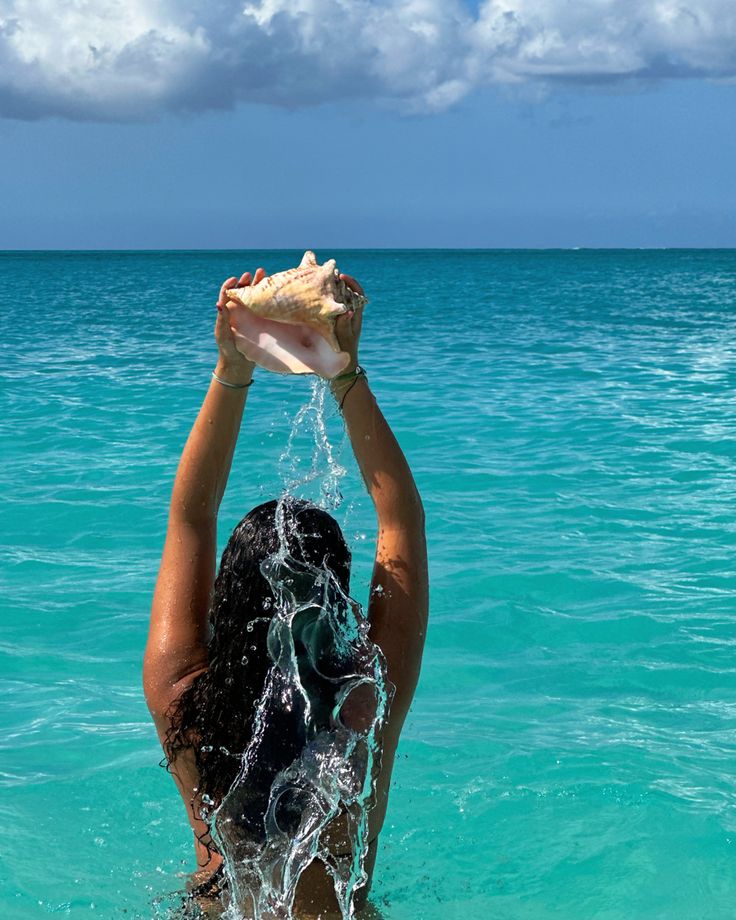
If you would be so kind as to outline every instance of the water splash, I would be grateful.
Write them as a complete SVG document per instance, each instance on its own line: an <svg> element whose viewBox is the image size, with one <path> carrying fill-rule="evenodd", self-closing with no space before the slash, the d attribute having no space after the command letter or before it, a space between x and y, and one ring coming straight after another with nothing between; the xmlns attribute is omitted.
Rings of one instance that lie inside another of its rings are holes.
<svg viewBox="0 0 736 920"><path fill-rule="evenodd" d="M279 459L279 471L285 495L299 495L310 498L327 510L335 510L342 504L343 498L339 482L346 474L346 468L340 464L327 432L326 416L327 384L320 378L315 378L311 383L311 393L309 401L300 408L294 419L285 450Z"/></svg>
<svg viewBox="0 0 736 920"><path fill-rule="evenodd" d="M368 879L364 867L368 846L368 818L381 761L380 736L391 694L382 652L368 637L369 624L360 605L343 592L332 572L291 558L286 534L290 526L288 499L317 486L317 504L332 511L342 503L339 481L346 471L336 459L325 425L325 384L314 381L310 401L296 415L281 466L284 489L275 513L280 548L262 563L261 570L276 598L266 644L271 665L255 715L252 739L242 757L239 775L211 818L213 837L224 858L229 903L224 916L229 920L251 917L257 920L291 920L298 881L312 861L321 860L330 876L343 919L354 916L355 895ZM308 467L299 443L305 435L313 440Z"/></svg>

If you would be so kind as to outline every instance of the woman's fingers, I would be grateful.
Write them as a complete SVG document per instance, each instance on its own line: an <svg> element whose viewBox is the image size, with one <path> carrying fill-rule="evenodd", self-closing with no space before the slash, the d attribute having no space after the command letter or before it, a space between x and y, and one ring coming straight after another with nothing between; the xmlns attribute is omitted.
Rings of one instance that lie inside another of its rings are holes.
<svg viewBox="0 0 736 920"><path fill-rule="evenodd" d="M362 287L358 281L351 276L344 274L340 274L340 279L344 281L348 287L352 289L355 292L365 297L364 291Z"/></svg>
<svg viewBox="0 0 736 920"><path fill-rule="evenodd" d="M237 278L233 276L227 279L222 285L220 294L222 298L227 290L236 286L238 282Z"/></svg>
<svg viewBox="0 0 736 920"><path fill-rule="evenodd" d="M349 311L339 315L338 315L335 321L335 330L336 336L341 347L346 347L352 337L351 330L351 319Z"/></svg>
<svg viewBox="0 0 736 920"><path fill-rule="evenodd" d="M266 273L264 267L259 267L256 271L253 280L253 284L257 284L265 277Z"/></svg>
<svg viewBox="0 0 736 920"><path fill-rule="evenodd" d="M218 309L222 309L227 301L226 291L231 288L237 285L237 277L231 277L224 282L221 288L219 297L216 305Z"/></svg>
<svg viewBox="0 0 736 920"><path fill-rule="evenodd" d="M361 306L355 310L351 325L352 325L353 334L357 342L361 334L363 315L363 307Z"/></svg>
<svg viewBox="0 0 736 920"><path fill-rule="evenodd" d="M355 327L355 316L354 311L349 311L337 317L335 325L335 330L338 341L341 347L345 350L352 351L356 340Z"/></svg>
<svg viewBox="0 0 736 920"><path fill-rule="evenodd" d="M229 301L227 295L227 291L236 287L244 287L248 286L252 283L257 284L265 275L265 271L262 267L257 270L253 279L250 272L246 272L241 275L239 279L235 276L228 278L223 284L221 288L219 297L216 306L221 313L223 309Z"/></svg>

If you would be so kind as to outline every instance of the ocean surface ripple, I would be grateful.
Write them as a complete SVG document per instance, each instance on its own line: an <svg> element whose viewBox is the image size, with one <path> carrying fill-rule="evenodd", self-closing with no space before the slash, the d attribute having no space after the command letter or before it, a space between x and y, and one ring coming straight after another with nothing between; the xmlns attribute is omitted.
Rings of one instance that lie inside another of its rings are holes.
<svg viewBox="0 0 736 920"><path fill-rule="evenodd" d="M736 251L366 251L327 252L368 291L361 361L416 474L427 514L431 583L431 623L420 687L401 742L372 895L388 920L547 920L730 920L734 915L736 656L734 556L736 535ZM2 437L0 545L3 629L0 635L0 812L6 825L0 917L163 917L194 865L190 835L174 785L157 765L161 754L142 696L139 670L175 466L214 367L214 302L222 279L262 264L269 273L293 265L301 252L272 252L52 253L0 254ZM251 506L279 494L284 470L279 467L294 414L309 398L308 381L260 373L252 390L221 520L220 543ZM334 410L329 420L330 438L348 473L339 484L347 500L337 514L354 551L353 592L365 602L375 535L373 514Z"/></svg>

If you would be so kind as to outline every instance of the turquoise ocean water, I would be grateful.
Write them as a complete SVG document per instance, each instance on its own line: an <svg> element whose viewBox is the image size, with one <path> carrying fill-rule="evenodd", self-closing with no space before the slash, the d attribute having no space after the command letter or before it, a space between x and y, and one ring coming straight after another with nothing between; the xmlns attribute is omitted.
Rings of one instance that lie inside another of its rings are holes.
<svg viewBox="0 0 736 920"><path fill-rule="evenodd" d="M431 574L431 623L420 686L403 737L375 876L374 897L388 920L728 920L736 915L736 467L736 251L317 251L362 281L369 296L360 358L415 472L427 513ZM223 278L262 265L270 272L289 267L301 251L0 254L2 380L0 716L0 812L2 823L0 917L163 917L194 862L183 807L165 771L140 688L141 657L175 465L214 366L214 301ZM306 476L325 459L314 447L319 419L308 413L283 461L293 417L310 398L309 381L260 373L252 389L221 519L220 540L250 507L279 493L283 476ZM345 466L339 517L354 551L354 595L365 601L375 527L371 510L333 411L325 421L337 462Z"/></svg>

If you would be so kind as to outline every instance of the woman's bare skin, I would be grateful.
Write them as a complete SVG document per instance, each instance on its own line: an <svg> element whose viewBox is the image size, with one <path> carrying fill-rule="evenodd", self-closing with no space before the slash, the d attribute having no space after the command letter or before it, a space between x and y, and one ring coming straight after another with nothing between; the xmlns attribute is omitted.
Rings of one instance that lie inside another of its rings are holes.
<svg viewBox="0 0 736 920"><path fill-rule="evenodd" d="M178 697L207 666L208 610L216 572L217 515L227 482L246 402L252 388L232 389L212 380L182 454L172 492L166 538L152 606L143 677L146 698L162 743L170 726L167 714ZM405 458L368 385L366 376L332 382L330 387L342 409L345 424L364 481L375 508L378 526L368 614L371 639L382 649L395 692L382 736L382 764L376 783L376 802L369 816L369 841L375 841L384 823L396 746L418 679L428 616L428 580L424 517L420 496ZM215 333L219 354L215 372L222 380L239 385L250 383L255 366L238 352L229 319L237 305L227 299L228 288L256 283L266 275L260 267L252 278L250 273L228 279L221 287ZM209 828L199 817L198 778L193 755L184 752L170 767L183 800L194 835L199 882L218 870L223 858L200 843ZM295 915L300 918L340 919L332 882L321 863L315 862L302 875L297 890ZM362 309L337 318L336 332L341 348L352 356L347 371L357 368ZM349 845L345 831L337 821L330 838L336 854ZM377 843L373 843L367 860L368 890L376 857ZM357 915L365 920L381 916L368 904ZM348 275L340 277L361 294L360 284Z"/></svg>

